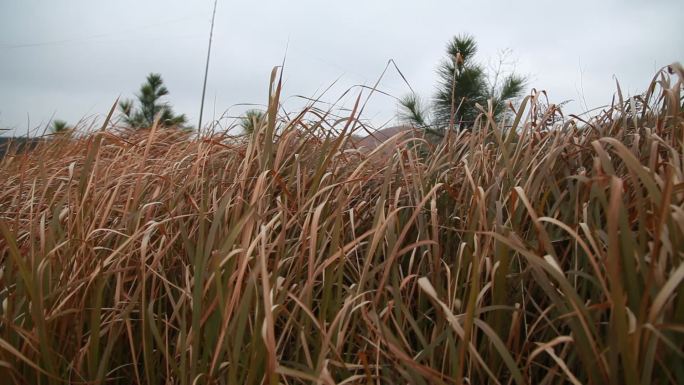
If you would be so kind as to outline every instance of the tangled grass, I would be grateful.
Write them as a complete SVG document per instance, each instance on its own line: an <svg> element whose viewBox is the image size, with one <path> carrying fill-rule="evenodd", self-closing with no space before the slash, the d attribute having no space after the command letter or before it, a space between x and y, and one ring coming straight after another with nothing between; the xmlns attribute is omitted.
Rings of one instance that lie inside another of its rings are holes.
<svg viewBox="0 0 684 385"><path fill-rule="evenodd" d="M540 94L526 97L508 121L498 126L485 106L474 131L451 134L436 144L417 135L399 134L370 153L354 148L351 136L359 124L355 110L344 120L313 112L313 105L293 117L278 116L280 82L274 76L269 110L249 138L216 134L190 135L156 128L129 134L107 130L42 142L33 150L1 159L0 224L0 378L16 384L127 384L375 383L624 384L684 383L684 116L682 108L683 67L675 64L657 74L646 95L618 101L586 123L575 117L550 128L555 109L538 110Z"/></svg>

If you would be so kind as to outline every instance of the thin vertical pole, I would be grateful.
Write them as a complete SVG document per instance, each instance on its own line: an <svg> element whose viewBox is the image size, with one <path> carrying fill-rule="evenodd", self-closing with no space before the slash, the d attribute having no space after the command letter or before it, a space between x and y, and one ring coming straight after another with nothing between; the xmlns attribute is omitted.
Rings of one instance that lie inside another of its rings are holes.
<svg viewBox="0 0 684 385"><path fill-rule="evenodd" d="M199 117L198 130L202 130L202 122L204 105L209 66L211 51L215 18L217 5L218 0L214 0L214 5L210 31L208 48L206 62L203 85L201 102L200 111Z"/></svg>

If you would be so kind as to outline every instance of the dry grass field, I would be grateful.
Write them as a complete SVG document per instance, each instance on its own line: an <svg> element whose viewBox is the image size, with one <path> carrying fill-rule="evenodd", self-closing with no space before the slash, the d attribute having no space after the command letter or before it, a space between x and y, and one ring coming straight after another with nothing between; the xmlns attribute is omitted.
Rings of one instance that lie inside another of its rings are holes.
<svg viewBox="0 0 684 385"><path fill-rule="evenodd" d="M130 133L113 128L40 142L33 150L5 156L0 162L0 382L23 384L391 384L655 384L684 383L684 117L682 101L684 69L677 63L657 73L646 94L624 100L618 89L614 101L593 119L567 118L551 127L556 110L540 108L544 94L532 94L502 123L496 124L486 105L473 130L447 135L440 143L400 133L371 152L356 149L350 138L359 132L358 107L343 119L322 113L315 104L289 116L279 111L280 82L274 75L269 110L250 137L210 133L195 135L157 127Z"/></svg>

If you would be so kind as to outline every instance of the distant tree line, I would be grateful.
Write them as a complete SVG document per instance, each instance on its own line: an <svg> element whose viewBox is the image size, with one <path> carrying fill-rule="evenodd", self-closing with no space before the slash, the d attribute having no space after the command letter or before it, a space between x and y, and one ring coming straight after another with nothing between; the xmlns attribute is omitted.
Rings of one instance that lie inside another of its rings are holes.
<svg viewBox="0 0 684 385"><path fill-rule="evenodd" d="M475 60L478 49L475 39L469 35L457 35L446 46L446 57L440 63L437 69L438 76L435 94L427 104L417 93L407 95L400 100L400 110L398 116L400 120L413 126L440 135L447 129L471 129L480 112L477 105L487 108L488 102L492 101L493 115L498 120L506 114L508 103L521 96L527 83L524 77L513 72L504 74L500 67L494 72L488 72L484 66ZM159 73L150 73L133 99L127 99L120 102L118 106L124 125L134 129L149 128L159 116L159 127L189 129L185 114L176 114L170 104L162 99L170 94ZM251 134L265 123L265 115L263 111L252 109L245 112L243 117L239 119L238 125L245 134ZM73 129L63 120L55 120L51 126L51 131L56 134L67 134Z"/></svg>

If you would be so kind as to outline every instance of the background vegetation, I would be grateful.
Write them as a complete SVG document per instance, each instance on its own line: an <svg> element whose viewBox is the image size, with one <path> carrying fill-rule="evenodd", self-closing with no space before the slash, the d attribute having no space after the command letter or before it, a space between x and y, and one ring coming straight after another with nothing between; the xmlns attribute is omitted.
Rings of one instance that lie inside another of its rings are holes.
<svg viewBox="0 0 684 385"><path fill-rule="evenodd" d="M162 127L176 127L183 128L187 121L185 114L176 115L169 104L160 100L169 93L168 89L164 86L162 78L160 74L152 73L146 77L146 82L141 85L139 93L135 96L138 102L137 108L134 101L129 99L120 102L119 108L123 117L123 122L131 128L150 128L158 114L159 116L158 126Z"/></svg>
<svg viewBox="0 0 684 385"><path fill-rule="evenodd" d="M438 80L435 94L428 106L418 94L409 94L400 100L400 117L404 122L440 135L447 129L472 129L481 110L478 106L488 106L497 122L510 110L508 104L523 95L526 81L524 77L514 72L507 73L503 70L505 57L500 58L498 65L490 71L476 61L477 43L471 35L460 35L454 37L446 46L446 56L437 68Z"/></svg>
<svg viewBox="0 0 684 385"><path fill-rule="evenodd" d="M370 153L354 148L351 134L358 128L356 107L346 119L332 118L311 106L296 114L279 114L280 82L274 71L269 107L262 116L249 118L253 130L249 135L205 134L193 137L181 130L162 130L159 118L147 130L109 130L40 142L34 150L1 159L0 171L5 186L0 193L0 377L12 383L50 384L73 383L227 384L274 383L378 383L625 384L684 383L684 127L682 109L682 66L675 65L658 73L645 95L623 101L619 91L612 106L592 120L563 119L553 128L559 110L544 107L543 94L528 95L509 118L496 122L496 111L484 104L471 129L447 136L437 146L411 133L400 134Z"/></svg>

